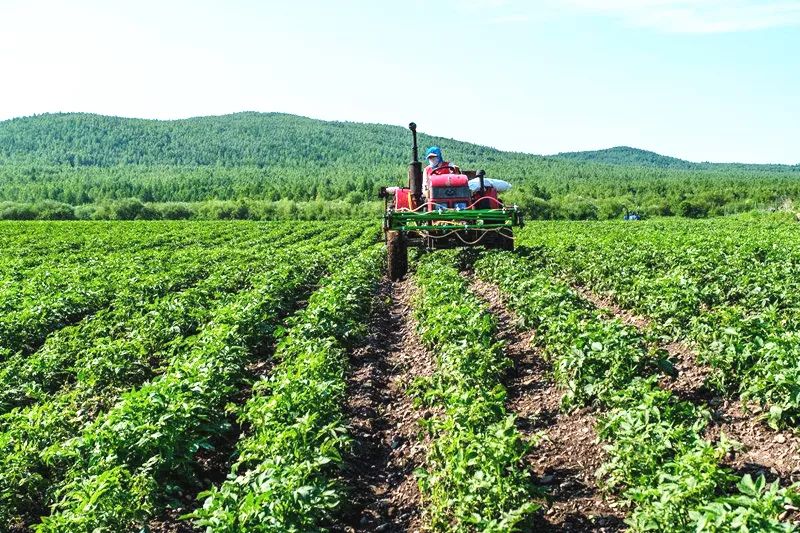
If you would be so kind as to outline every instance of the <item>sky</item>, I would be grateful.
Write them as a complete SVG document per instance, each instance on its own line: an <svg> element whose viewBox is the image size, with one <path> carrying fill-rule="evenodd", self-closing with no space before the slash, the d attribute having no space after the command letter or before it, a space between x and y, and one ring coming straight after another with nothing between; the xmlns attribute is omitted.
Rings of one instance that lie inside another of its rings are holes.
<svg viewBox="0 0 800 533"><path fill-rule="evenodd" d="M1 0L0 5L0 120L49 112L87 112L130 117L168 119L246 111L283 112L323 119L405 125L414 120L424 132L508 150L544 154L628 145L694 161L800 164L800 0L427 0L385 1L128 0Z"/></svg>

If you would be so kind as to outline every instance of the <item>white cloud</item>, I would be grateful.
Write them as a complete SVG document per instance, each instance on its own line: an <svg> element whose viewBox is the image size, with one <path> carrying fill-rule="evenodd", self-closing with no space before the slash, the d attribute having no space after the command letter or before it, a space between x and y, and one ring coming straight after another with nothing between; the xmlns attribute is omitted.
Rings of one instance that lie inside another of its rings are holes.
<svg viewBox="0 0 800 533"><path fill-rule="evenodd" d="M796 0L589 0L555 0L558 4L580 12L605 14L622 20L632 26L651 28L666 32L677 33L714 33L748 31L778 27L800 26L800 1Z"/></svg>

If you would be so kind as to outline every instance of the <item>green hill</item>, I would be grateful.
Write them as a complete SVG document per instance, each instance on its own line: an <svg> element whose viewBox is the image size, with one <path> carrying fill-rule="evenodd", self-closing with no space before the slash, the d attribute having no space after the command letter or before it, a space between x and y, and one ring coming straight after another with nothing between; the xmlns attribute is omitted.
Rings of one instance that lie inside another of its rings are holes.
<svg viewBox="0 0 800 533"><path fill-rule="evenodd" d="M0 219L39 216L45 209L37 206L45 201L69 204L58 212L68 213L72 206L101 205L126 199L149 203L229 202L221 217L249 212L238 205L244 202L318 202L306 207L313 217L337 201L354 207L370 200L369 213L377 213L376 194L379 185L403 184L410 155L410 133L402 126L323 121L285 114L244 112L230 115L167 121L135 119L75 113L38 115L0 122L0 204ZM786 205L787 200L800 199L800 166L692 163L626 147L590 152L567 153L549 157L502 151L456 140L420 135L421 148L436 143L444 148L446 156L464 168L485 169L488 176L506 179L515 187L505 198L524 207L530 216L548 218L610 218L632 208L650 214L721 214ZM80 212L91 217L97 213L88 208Z"/></svg>
<svg viewBox="0 0 800 533"><path fill-rule="evenodd" d="M410 156L410 133L406 128L385 125L322 121L288 114L243 112L229 115L165 121L123 118L86 114L46 114L0 122L0 162L12 164L31 163L57 165L105 167L123 165L212 166L235 167L285 165L306 162L327 165L343 164L363 166L406 163ZM462 160L482 160L502 153L490 148L452 140L432 137L422 134L419 141L424 145L437 143L447 146L448 152Z"/></svg>
<svg viewBox="0 0 800 533"><path fill-rule="evenodd" d="M687 169L692 168L693 163L679 159L658 154L654 152L623 146L593 151L565 152L554 155L556 158L579 162L592 162L617 165L649 166L654 167Z"/></svg>
<svg viewBox="0 0 800 533"><path fill-rule="evenodd" d="M279 113L244 112L235 114L165 121L126 118L77 113L46 114L0 121L0 162L8 164L32 163L56 165L109 167L121 165L220 166L228 167L282 165L302 160L325 164L381 165L405 162L409 156L409 134L407 128L387 125L325 121ZM797 170L797 166L705 163L695 163L635 148L622 146L602 150L560 153L549 157L576 162L689 170L733 168L752 170ZM529 154L513 154L474 144L421 134L420 141L423 145L442 144L454 160L474 162L508 158L540 162L543 157Z"/></svg>
<svg viewBox="0 0 800 533"><path fill-rule="evenodd" d="M578 162L589 162L613 165L642 166L669 169L694 170L720 170L733 169L755 171L800 171L800 165L763 164L692 162L659 154L654 152L626 146L619 146L612 148L594 151L564 152L551 156L560 159Z"/></svg>

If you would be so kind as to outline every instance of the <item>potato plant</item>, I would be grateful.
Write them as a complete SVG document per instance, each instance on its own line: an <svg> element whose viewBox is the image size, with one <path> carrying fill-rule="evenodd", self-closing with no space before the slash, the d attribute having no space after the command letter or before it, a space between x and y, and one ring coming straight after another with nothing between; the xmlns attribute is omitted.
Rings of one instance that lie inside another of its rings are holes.
<svg viewBox="0 0 800 533"><path fill-rule="evenodd" d="M316 256L295 266L288 256L290 252L301 252L302 246L286 251L285 259L277 258L275 269L253 281L253 289L239 293L230 304L220 309L207 327L188 343L186 352L175 354L163 374L122 396L113 408L100 416L77 437L50 449L48 453L52 461L71 464L60 487L52 513L36 528L41 531L60 531L102 528L127 528L146 519L163 506L170 484L193 478L194 456L200 449L213 449L213 438L230 430L224 408L246 381L246 364L264 352L282 319L314 284L329 262L351 250L363 247L366 241L343 235L322 245L315 243ZM371 231L363 235L370 240ZM351 244L342 246L349 239Z"/></svg>
<svg viewBox="0 0 800 533"><path fill-rule="evenodd" d="M340 506L345 495L343 487L335 481L337 467L342 464L342 455L349 442L341 407L346 390L347 350L366 335L365 324L381 269L384 253L381 246L368 249L331 275L309 299L308 306L293 316L274 356L278 364L269 376L254 385L254 394L242 409L241 420L249 429L249 434L238 442L238 458L227 481L199 495L204 501L203 506L191 515L197 525L221 532L248 531L277 532L314 530Z"/></svg>
<svg viewBox="0 0 800 533"><path fill-rule="evenodd" d="M511 364L496 339L497 323L484 304L470 292L466 281L453 266L454 260L452 254L439 253L423 258L418 267L415 278L421 290L414 302L414 313L418 320L420 338L432 351L438 367L430 380L416 384L416 393L420 400L440 407L443 413L430 420L426 426L433 439L425 467L418 472L420 485L427 499L427 519L433 529L455 531L512 531L522 527L539 506L534 500L539 495L531 483L530 474L522 464L522 458L534 443L525 441L515 426L515 416L507 412L504 405L506 392L500 382L503 373Z"/></svg>
<svg viewBox="0 0 800 533"><path fill-rule="evenodd" d="M335 229L319 224L155 224L153 233L144 228L107 237L106 227L125 229L130 226L106 224L96 237L90 233L97 225L86 225L86 234L66 225L52 224L54 249L78 249L86 257L112 250L126 253L128 262L135 265L140 254L161 254L162 264L145 277L132 278L129 285L121 284L108 304L79 322L50 332L41 348L30 353L6 351L8 359L0 374L0 404L5 412L0 418L0 519L5 524L32 524L57 501L56 516L49 527L71 531L93 523L122 525L141 520L170 501L181 483L196 484L192 457L227 432L229 418L220 399L213 419L196 410L186 398L227 398L247 376L238 360L258 356L271 328L243 337L247 351L225 332L238 331L237 321L273 323L318 281L320 274L339 257L375 241L376 228L355 222ZM81 506L91 500L98 505L80 521L70 522L69 503ZM256 304L259 296L266 306L281 302L272 318ZM135 493L142 497L128 509L117 502ZM60 263L31 262L32 273ZM109 271L102 282L110 284L122 273ZM185 448L171 448L170 442L181 442L186 437ZM186 428L195 427L201 436L193 439ZM89 451L79 443L91 442L98 447ZM71 267L82 268L79 261L65 263ZM168 405L180 406L179 417ZM181 426L180 416L189 421L189 426ZM11 236L24 242L25 234ZM296 273L288 278L278 272ZM91 245L80 241L92 237ZM158 464L161 470L146 470ZM274 286L273 295L264 293ZM205 357L210 351L217 359Z"/></svg>
<svg viewBox="0 0 800 533"><path fill-rule="evenodd" d="M713 371L707 384L721 392L741 395L744 400L760 405L772 427L794 427L800 419L800 392L796 386L800 361L795 334L800 324L800 234L797 225L770 219L731 218L711 221L681 221L657 220L634 224L604 223L600 224L566 223L537 225L536 231L526 232L520 239L539 259L544 268L612 297L617 303L652 319L654 330L662 335L685 338L695 346L702 364L710 365Z"/></svg>
<svg viewBox="0 0 800 533"><path fill-rule="evenodd" d="M652 348L653 340L631 327L624 326L579 299L564 283L552 278L540 261L531 261L509 253L491 253L474 263L478 275L497 284L506 294L510 306L536 330L537 340L552 363L554 377L566 390L562 404L566 408L591 403L602 410L597 430L609 457L597 474L607 490L615 491L633 507L627 521L633 531L704 531L703 527L713 523L728 524L739 529L720 527L721 531L750 531L749 527L758 524L769 524L790 531L792 526L778 522L784 508L780 505L760 504L761 499L788 504L800 497L798 485L769 494L763 490L764 479L741 478L737 486L735 476L719 463L732 445L724 440L714 446L701 436L710 414L658 387L659 374L672 370L661 352ZM752 482L758 489L750 491Z"/></svg>

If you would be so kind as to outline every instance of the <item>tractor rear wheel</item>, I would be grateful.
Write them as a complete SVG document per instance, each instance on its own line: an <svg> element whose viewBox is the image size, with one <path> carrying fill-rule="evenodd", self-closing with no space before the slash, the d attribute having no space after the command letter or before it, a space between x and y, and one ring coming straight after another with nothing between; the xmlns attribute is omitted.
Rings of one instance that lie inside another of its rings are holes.
<svg viewBox="0 0 800 533"><path fill-rule="evenodd" d="M393 282L399 280L407 273L408 267L408 257L407 244L405 236L402 232L394 231L388 231L386 243L387 247L387 259L388 275Z"/></svg>
<svg viewBox="0 0 800 533"><path fill-rule="evenodd" d="M513 237L510 233L508 234L502 232L499 234L501 241L501 250L512 251L514 250L514 241Z"/></svg>

